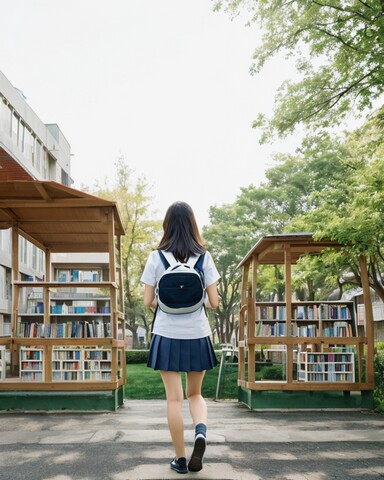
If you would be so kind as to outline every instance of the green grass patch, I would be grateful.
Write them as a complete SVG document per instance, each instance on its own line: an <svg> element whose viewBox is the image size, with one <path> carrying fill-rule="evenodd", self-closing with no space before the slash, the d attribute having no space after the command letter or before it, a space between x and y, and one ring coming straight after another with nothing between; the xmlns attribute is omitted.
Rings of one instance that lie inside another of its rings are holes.
<svg viewBox="0 0 384 480"><path fill-rule="evenodd" d="M125 386L125 397L131 399L165 399L165 394L163 384L161 378L160 373L149 368L144 364L127 364L127 382ZM223 378L222 391L220 398L225 399L238 399L237 374L237 367L227 367L226 372ZM203 396L210 399L215 398L219 369L219 365L213 369L207 372L204 379L202 391ZM185 388L185 374L182 375L184 390Z"/></svg>

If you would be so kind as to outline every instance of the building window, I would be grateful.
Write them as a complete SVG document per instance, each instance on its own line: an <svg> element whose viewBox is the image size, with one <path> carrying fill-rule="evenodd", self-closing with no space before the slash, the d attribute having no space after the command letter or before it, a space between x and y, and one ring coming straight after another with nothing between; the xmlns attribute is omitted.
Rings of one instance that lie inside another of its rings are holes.
<svg viewBox="0 0 384 480"><path fill-rule="evenodd" d="M44 272L44 262L45 258L44 253L43 251L39 249L38 251L39 255L39 272Z"/></svg>
<svg viewBox="0 0 384 480"><path fill-rule="evenodd" d="M25 141L24 137L25 133L25 126L20 120L19 127L19 147L20 149L24 154L25 150Z"/></svg>
<svg viewBox="0 0 384 480"><path fill-rule="evenodd" d="M13 111L12 117L11 136L12 142L16 145L18 145L19 124L19 118Z"/></svg>
<svg viewBox="0 0 384 480"><path fill-rule="evenodd" d="M11 231L12 230L9 229L5 230L0 230L0 252L4 253L5 254L10 254L11 252Z"/></svg>
<svg viewBox="0 0 384 480"><path fill-rule="evenodd" d="M34 139L31 132L30 131L27 127L25 127L24 134L24 154L27 160L33 162L33 143Z"/></svg>
<svg viewBox="0 0 384 480"><path fill-rule="evenodd" d="M12 113L10 107L6 104L4 100L2 100L1 103L0 122L0 126L1 130L9 136L11 135L11 123Z"/></svg>
<svg viewBox="0 0 384 480"><path fill-rule="evenodd" d="M70 178L68 174L62 168L61 171L61 182L63 185L70 186Z"/></svg>
<svg viewBox="0 0 384 480"><path fill-rule="evenodd" d="M37 139L36 138L35 145L35 156L34 154L35 162L35 167L40 173L42 169L42 158L43 148L41 142Z"/></svg>
<svg viewBox="0 0 384 480"><path fill-rule="evenodd" d="M43 147L42 152L42 165L41 172L45 180L47 178L48 166L48 156L47 152Z"/></svg>
<svg viewBox="0 0 384 480"><path fill-rule="evenodd" d="M34 245L32 245L32 268L35 270L37 270L37 247Z"/></svg>
<svg viewBox="0 0 384 480"><path fill-rule="evenodd" d="M0 299L5 300L8 298L7 284L6 279L6 270L4 267L0 266Z"/></svg>

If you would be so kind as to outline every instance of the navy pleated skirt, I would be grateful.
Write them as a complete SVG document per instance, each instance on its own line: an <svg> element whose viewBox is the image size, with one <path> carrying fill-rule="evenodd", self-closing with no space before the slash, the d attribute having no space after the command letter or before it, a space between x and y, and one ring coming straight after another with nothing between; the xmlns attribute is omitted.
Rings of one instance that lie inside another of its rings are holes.
<svg viewBox="0 0 384 480"><path fill-rule="evenodd" d="M206 337L198 339L173 339L154 334L151 340L148 358L147 362L147 366L156 370L183 372L198 371L198 372L214 368L218 364L210 338Z"/></svg>

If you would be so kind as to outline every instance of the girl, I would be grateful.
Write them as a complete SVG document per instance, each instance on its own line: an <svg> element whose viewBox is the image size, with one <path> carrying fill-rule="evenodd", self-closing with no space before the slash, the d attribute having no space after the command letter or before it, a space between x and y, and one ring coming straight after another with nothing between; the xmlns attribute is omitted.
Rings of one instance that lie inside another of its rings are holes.
<svg viewBox="0 0 384 480"><path fill-rule="evenodd" d="M163 223L164 233L157 250L153 251L148 258L141 280L145 284L144 295L144 306L156 308L154 325L147 366L159 371L166 391L168 424L175 451L175 457L171 462L171 468L179 473L195 472L202 469L203 458L206 447L207 405L201 394L202 383L206 370L215 367L217 363L210 337L211 331L204 306L191 313L185 314L171 314L163 312L157 305L155 290L158 280L165 271L158 250L172 252L177 261L185 264L191 256L198 256L204 254L203 268L206 293L207 297L206 306L216 308L219 302L217 283L220 277L210 254L205 248L191 207L183 202L176 202L168 208ZM195 427L195 438L193 451L187 466L184 439L184 426L182 407L184 397L180 372L186 372L186 393L189 404L189 408Z"/></svg>

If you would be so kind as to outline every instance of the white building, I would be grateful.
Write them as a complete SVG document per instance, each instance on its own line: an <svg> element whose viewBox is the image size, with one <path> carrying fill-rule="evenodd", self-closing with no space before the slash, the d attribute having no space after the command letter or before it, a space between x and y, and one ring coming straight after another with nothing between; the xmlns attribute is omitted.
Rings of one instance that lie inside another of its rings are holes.
<svg viewBox="0 0 384 480"><path fill-rule="evenodd" d="M50 180L70 186L72 182L70 170L71 164L71 157L70 146L57 124L44 124L28 104L23 94L11 84L0 70L0 180ZM0 336L10 335L10 324L11 312L10 297L11 237L10 230L0 230ZM43 252L23 238L20 238L19 251L20 255L19 261L22 280L30 277L41 278L44 270L44 259Z"/></svg>

